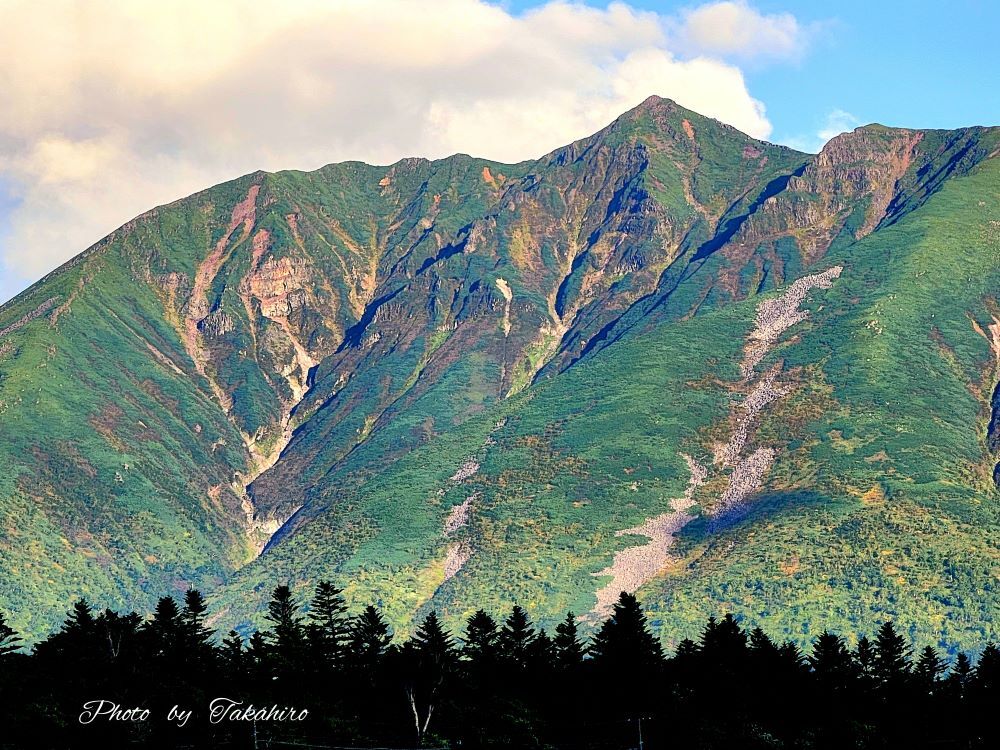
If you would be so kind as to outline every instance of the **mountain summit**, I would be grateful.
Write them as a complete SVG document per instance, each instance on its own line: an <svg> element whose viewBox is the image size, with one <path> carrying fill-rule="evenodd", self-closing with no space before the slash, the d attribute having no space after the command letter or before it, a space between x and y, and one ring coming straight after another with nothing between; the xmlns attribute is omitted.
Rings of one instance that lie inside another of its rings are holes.
<svg viewBox="0 0 1000 750"><path fill-rule="evenodd" d="M767 143L654 96L597 133L533 161L505 164L459 155L435 161L409 158L383 168L349 161L310 172L254 173L140 215L0 309L0 608L20 613L19 630L41 634L81 595L103 606L148 608L157 594L194 585L210 592L225 626L256 623L260 603L277 581L302 587L332 577L355 606L377 601L402 632L429 608L455 623L474 605L500 610L517 601L545 625L573 610L594 621L623 590L637 591L664 630L689 633L709 615L731 610L770 631L806 640L817 630L865 631L890 616L916 623L915 636L961 646L997 636L1000 521L995 469L1000 441L1000 128L929 131L868 126L837 136L816 156Z"/></svg>

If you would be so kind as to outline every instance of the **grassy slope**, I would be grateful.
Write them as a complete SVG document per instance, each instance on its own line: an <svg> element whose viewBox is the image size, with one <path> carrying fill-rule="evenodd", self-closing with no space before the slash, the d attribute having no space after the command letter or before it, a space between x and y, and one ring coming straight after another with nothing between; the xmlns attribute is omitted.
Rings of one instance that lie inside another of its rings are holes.
<svg viewBox="0 0 1000 750"><path fill-rule="evenodd" d="M658 600L658 616L668 627L691 630L703 617L707 606L736 611L765 626L806 638L825 626L848 631L871 631L880 618L893 617L912 624L917 640L971 646L997 634L1000 524L997 489L989 478L995 458L986 454L986 404L998 374L996 360L985 338L974 330L973 320L984 330L997 312L996 290L1000 287L1000 241L995 224L1000 197L1000 160L993 158L966 177L950 181L923 208L855 244L831 252L827 260L846 266L841 280L825 296L801 342L782 350L787 368L813 366L813 389L795 398L795 408L815 415L791 441L787 465L777 467L768 493L744 522L718 536L703 527L689 528L686 550L693 565L688 574L652 584L646 594ZM787 426L776 418L760 432L778 437Z"/></svg>
<svg viewBox="0 0 1000 750"><path fill-rule="evenodd" d="M222 490L213 503L208 488L228 486L231 471L243 465L239 438L201 384L184 371L183 349L153 291L133 276L133 242L162 247L173 223L200 219L171 213L166 218L141 220L130 239L114 242L4 308L4 321L16 320L50 296L72 305L53 321L54 308L1 339L8 349L0 359L0 451L6 458L0 482L0 568L13 572L3 589L0 607L14 613L14 624L30 636L43 631L71 598L86 594L114 607L146 604L150 595L172 589L179 579L208 587L251 554L232 521L235 499Z"/></svg>
<svg viewBox="0 0 1000 750"><path fill-rule="evenodd" d="M676 107L653 104L602 133L533 164L507 166L461 157L434 163L411 159L387 169L347 163L308 174L251 175L160 210L0 311L0 329L51 297L74 304L53 323L51 310L0 340L0 454L12 458L0 482L0 570L25 571L3 593L0 606L23 613L14 623L31 636L81 592L113 606L147 606L151 595L192 583L211 589L250 557L231 476L249 467L235 424L248 433L276 423L287 394L263 343L277 332L237 294L249 270L249 238L234 236L210 298L236 325L215 341L209 373L238 401L229 420L186 355L157 274L194 275L253 180L263 181L255 227L271 232L270 258L293 257L313 285L312 307L290 322L316 354L329 353L356 320L360 280L367 272L384 281L362 291L375 297L409 285L407 306L389 306L359 335L384 334L380 346L332 355L316 372L314 390L292 417L300 432L281 462L291 467L269 487L274 504L310 501L286 535L215 594L226 622L248 622L276 580L292 580L304 590L322 576L345 583L352 604L380 603L401 630L430 606L443 610L454 624L474 605L501 610L518 600L544 622L592 608L600 571L619 549L643 540L614 534L666 510L688 481L680 450L709 463L709 445L721 435L757 300L731 301L807 273L790 236L771 242L747 263L718 251L681 274L664 318L644 317L612 346L504 401L504 366L532 343L558 285L557 306L581 304L563 364L573 359L615 306L667 266L677 249L692 253L711 238L710 224L739 218L773 180L798 168L803 155L775 147L764 156L748 137ZM795 636L822 601L823 626L864 629L884 613L915 621L922 636L970 644L992 618L996 496L984 450L985 402L996 376L987 342L972 329L990 323L988 295L997 287L996 159L950 183L911 215L855 244L845 232L819 264L843 263L846 272L831 291L816 294L812 320L788 332L784 371L801 386L767 413L756 439L784 450L750 515L725 526L696 521L683 532L676 563L642 590L669 632L689 633L708 613L730 609ZM450 509L475 494L471 524L458 535L476 551L456 577L445 582L443 525ZM487 245L419 268L483 215ZM483 167L524 183L502 211ZM501 276L514 290L511 345L502 330ZM588 236L597 241L561 272L568 246ZM448 479L471 457L482 467L463 483ZM450 334L459 314L477 322ZM301 245L286 217L297 214Z"/></svg>
<svg viewBox="0 0 1000 750"><path fill-rule="evenodd" d="M641 591L665 632L691 635L707 615L730 609L767 628L806 640L815 634L802 626L864 632L886 616L913 623L918 638L969 647L992 633L997 543L996 491L988 477L993 464L984 453L985 400L997 375L988 342L973 330L972 317L986 330L990 297L998 285L997 230L989 223L998 204L996 159L946 186L919 210L857 243L842 238L819 265L844 264L845 272L831 290L813 294L812 319L790 330L777 354L796 392L768 410L755 439L784 450L749 515L726 526L695 521L682 534L675 563ZM423 447L384 473L377 470L379 446L357 453L316 518L244 571L220 598L245 621L274 580L288 578L308 585L325 573L345 584L353 605L378 601L401 629L429 606L443 610L454 623L479 604L499 611L518 601L547 624L567 610L588 611L599 583L591 574L608 565L615 550L643 540L613 534L668 509L669 499L680 495L689 475L677 451L688 451L707 464L709 443L719 435L757 298L633 335ZM448 542L440 533L449 509L478 492L467 536L476 551L456 577L444 582L443 562ZM476 456L482 469L460 485L448 480L468 456ZM497 445L480 448L489 436Z"/></svg>

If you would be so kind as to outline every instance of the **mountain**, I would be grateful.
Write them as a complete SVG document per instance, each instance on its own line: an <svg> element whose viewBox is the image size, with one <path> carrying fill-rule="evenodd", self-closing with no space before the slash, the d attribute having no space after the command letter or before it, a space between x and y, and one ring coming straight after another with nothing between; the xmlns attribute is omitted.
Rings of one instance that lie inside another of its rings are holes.
<svg viewBox="0 0 1000 750"><path fill-rule="evenodd" d="M868 632L889 616L915 623L912 637L960 648L1000 634L1000 494L996 486L1000 425L1000 127L937 131L866 126L832 139L817 156L762 142L654 96L594 135L534 160L511 165L459 155L436 161L409 158L387 167L342 162L311 172L255 173L148 212L125 225L0 309L0 605L24 633L38 637L82 594L102 606L147 608L160 593L198 586L210 593L220 627L253 625L272 586L288 580L302 596L323 577L339 583L353 607L377 603L401 633L430 608L455 625L475 607L501 610L518 601L545 625L572 609L594 623L621 589L638 591L666 640L692 634L708 615L730 610L769 630L804 642L824 628Z"/></svg>

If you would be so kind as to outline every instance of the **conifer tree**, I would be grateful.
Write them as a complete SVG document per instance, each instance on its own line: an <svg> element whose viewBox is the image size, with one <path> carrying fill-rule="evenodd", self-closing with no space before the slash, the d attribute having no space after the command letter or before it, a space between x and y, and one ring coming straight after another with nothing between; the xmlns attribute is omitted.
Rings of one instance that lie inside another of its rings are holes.
<svg viewBox="0 0 1000 750"><path fill-rule="evenodd" d="M404 688L410 707L418 747L422 744L445 684L457 663L457 655L453 637L441 624L436 612L432 611L426 616L418 630L406 644L401 654L405 664Z"/></svg>
<svg viewBox="0 0 1000 750"><path fill-rule="evenodd" d="M183 643L184 650L199 659L210 659L213 653L209 643L215 632L204 625L207 613L207 606L201 593L197 590L192 588L185 593L184 606L179 617L181 636Z"/></svg>
<svg viewBox="0 0 1000 750"><path fill-rule="evenodd" d="M812 652L808 659L808 663L823 685L830 689L843 690L848 687L854 670L854 661L850 652L842 638L825 630L814 642Z"/></svg>
<svg viewBox="0 0 1000 750"><path fill-rule="evenodd" d="M94 659L99 651L97 624L93 609L86 599L82 598L75 602L59 631L37 647L36 651L44 655L71 659L77 661L88 661Z"/></svg>
<svg viewBox="0 0 1000 750"><path fill-rule="evenodd" d="M94 631L95 621L93 613L93 609L86 599L82 598L75 602L69 615L62 627L62 632L70 632L90 635Z"/></svg>
<svg viewBox="0 0 1000 750"><path fill-rule="evenodd" d="M341 590L328 581L319 581L310 604L308 630L309 640L320 659L327 664L336 664L343 660L350 635L351 625L346 606Z"/></svg>
<svg viewBox="0 0 1000 750"><path fill-rule="evenodd" d="M259 681L272 674L272 649L267 639L261 631L255 631L248 640L245 656L245 662L252 677Z"/></svg>
<svg viewBox="0 0 1000 750"><path fill-rule="evenodd" d="M796 643L792 641L785 641L779 648L779 660L788 671L793 673L807 669L808 662L802 651Z"/></svg>
<svg viewBox="0 0 1000 750"><path fill-rule="evenodd" d="M498 641L499 651L502 658L509 662L520 665L526 665L531 647L537 637L537 634L525 610L516 604L499 634Z"/></svg>
<svg viewBox="0 0 1000 750"><path fill-rule="evenodd" d="M690 659L698 655L700 651L698 644L688 637L679 642L675 652L675 659L684 660Z"/></svg>
<svg viewBox="0 0 1000 750"><path fill-rule="evenodd" d="M388 624L377 609L369 604L364 611L353 620L350 629L350 644L349 653L354 664L370 669L378 665L383 658L392 641L392 633Z"/></svg>
<svg viewBox="0 0 1000 750"><path fill-rule="evenodd" d="M1000 649L992 642L988 642L982 652L975 669L975 683L978 690L985 692L1000 692Z"/></svg>
<svg viewBox="0 0 1000 750"><path fill-rule="evenodd" d="M973 668L970 659L964 652L960 652L957 656L954 664L946 679L946 683L950 691L954 697L960 699L965 696L972 680L973 674Z"/></svg>
<svg viewBox="0 0 1000 750"><path fill-rule="evenodd" d="M946 668L945 662L932 646L927 646L921 652L914 668L914 676L921 689L928 694L932 693L937 687L939 681Z"/></svg>
<svg viewBox="0 0 1000 750"><path fill-rule="evenodd" d="M875 654L874 673L877 681L884 685L901 683L909 673L911 666L909 658L910 651L904 638L896 632L892 621L886 621L879 630L875 642Z"/></svg>
<svg viewBox="0 0 1000 750"><path fill-rule="evenodd" d="M556 635L552 642L557 666L563 669L573 669L582 664L585 651L585 647L578 635L578 629L575 616L572 612L568 612L565 620L556 626Z"/></svg>
<svg viewBox="0 0 1000 750"><path fill-rule="evenodd" d="M855 661L857 665L859 676L870 683L875 677L875 667L877 659L876 649L874 645L867 636L861 636L858 641L854 654Z"/></svg>
<svg viewBox="0 0 1000 750"><path fill-rule="evenodd" d="M739 625L732 614L727 613L721 621L717 621L714 617L710 617L701 637L701 651L705 657L716 664L729 669L735 668L742 664L747 652L747 635Z"/></svg>
<svg viewBox="0 0 1000 750"><path fill-rule="evenodd" d="M528 666L536 669L548 667L552 662L554 651L554 646L553 639L549 637L547 633L544 629L540 629L528 647L526 654Z"/></svg>
<svg viewBox="0 0 1000 750"><path fill-rule="evenodd" d="M228 634L222 641L222 659L232 674L240 674L243 670L246 662L247 654L244 649L244 643L242 638L237 631L231 630Z"/></svg>
<svg viewBox="0 0 1000 750"><path fill-rule="evenodd" d="M0 660L9 654L16 652L21 648L20 644L22 641L17 632L7 624L4 613L0 610Z"/></svg>
<svg viewBox="0 0 1000 750"><path fill-rule="evenodd" d="M756 627L750 634L749 639L749 649L751 653L758 657L769 659L778 655L779 649L777 645L760 627Z"/></svg>
<svg viewBox="0 0 1000 750"><path fill-rule="evenodd" d="M635 596L622 591L619 598L613 606L613 613L602 625L598 633L594 636L589 650L596 662L618 668L629 666L636 669L648 669L662 663L662 648L649 629L646 617Z"/></svg>
<svg viewBox="0 0 1000 750"><path fill-rule="evenodd" d="M432 611L425 618L411 640L414 648L425 664L439 665L443 667L452 665L456 660L455 643L453 637L442 625L436 613Z"/></svg>
<svg viewBox="0 0 1000 750"><path fill-rule="evenodd" d="M475 664L482 665L491 663L496 659L498 646L497 642L499 638L499 627L495 620L481 608L467 619L463 641L462 652L463 656Z"/></svg>
<svg viewBox="0 0 1000 750"><path fill-rule="evenodd" d="M684 638L677 644L673 657L669 662L670 670L678 684L682 693L687 691L695 683L705 678L704 662L701 657L699 645L690 638Z"/></svg>
<svg viewBox="0 0 1000 750"><path fill-rule="evenodd" d="M270 649L267 639L261 631L255 631L248 640L246 655L251 661L261 665L267 660Z"/></svg>
<svg viewBox="0 0 1000 750"><path fill-rule="evenodd" d="M272 624L271 630L266 636L271 647L270 651L284 668L295 671L300 667L305 640L304 629L302 622L303 618L298 613L298 606L288 586L282 585L274 589L265 619Z"/></svg>
<svg viewBox="0 0 1000 750"><path fill-rule="evenodd" d="M158 600L151 620L148 624L146 630L153 638L153 654L174 658L181 647L182 627L180 612L176 601L171 596L164 596Z"/></svg>

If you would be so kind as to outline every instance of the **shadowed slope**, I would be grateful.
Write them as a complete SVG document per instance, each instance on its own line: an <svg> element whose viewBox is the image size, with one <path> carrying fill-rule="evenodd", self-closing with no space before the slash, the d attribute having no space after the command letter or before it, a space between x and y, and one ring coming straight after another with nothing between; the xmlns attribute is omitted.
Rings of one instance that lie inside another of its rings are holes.
<svg viewBox="0 0 1000 750"><path fill-rule="evenodd" d="M805 538L819 527L797 528L776 498L807 491L814 508L840 508L875 484L825 478L817 465L840 466L822 445L857 428L859 397L905 402L917 384L889 378L930 355L912 342L936 340L952 374L935 386L954 400L954 417L918 418L927 439L960 452L977 467L948 476L960 492L989 506L993 463L982 451L994 379L979 356L995 324L991 295L960 281L959 258L975 261L981 284L993 284L988 213L993 209L997 130L911 131L870 126L836 138L815 158L765 143L655 96L596 134L534 161L510 166L460 155L433 162L411 158L385 168L345 162L312 172L255 173L144 214L0 309L0 454L9 470L0 478L0 569L10 572L0 600L28 602L20 629L32 634L59 617L71 598L84 593L104 604L145 606L167 587L217 587L226 621L246 623L277 577L303 587L322 575L339 579L355 604L378 600L401 629L426 606L464 617L466 603L531 606L539 620L592 609L616 553L645 544L651 520L682 511L686 526L652 534L661 568L643 558L641 576L625 576L687 618L684 602L732 602L711 587L718 569L736 575L747 562L718 562L718 545L773 517ZM764 385L739 370L760 303L752 298L837 266L844 272L799 300L807 311L764 348L756 373L779 393L740 428L737 407ZM873 309L889 293L909 310L874 378L836 359L886 323ZM956 471L935 455L910 448L887 452L906 481ZM712 449L746 427L739 457L758 457L751 485L738 481L741 461L716 462ZM907 284L924 242L949 248L924 282ZM926 297L955 302L935 314L956 322L954 331L915 314ZM707 468L707 480L685 496L689 472L682 453ZM767 598L767 612L800 595L794 580ZM895 574L873 560L863 571L872 587ZM860 624L877 611L870 602L843 615ZM789 629L809 612L793 610L776 624ZM850 427L823 424L841 411ZM965 235L953 235L952 203ZM950 621L958 610L948 606L935 617ZM942 291L963 283L962 298ZM870 437L888 445L892 431Z"/></svg>

